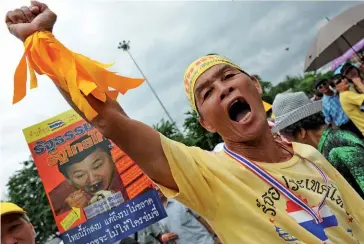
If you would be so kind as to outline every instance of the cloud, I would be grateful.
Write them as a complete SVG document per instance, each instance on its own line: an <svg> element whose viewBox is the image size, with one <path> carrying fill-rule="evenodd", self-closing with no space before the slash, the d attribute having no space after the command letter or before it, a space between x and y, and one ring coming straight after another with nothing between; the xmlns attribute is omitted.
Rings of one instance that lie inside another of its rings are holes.
<svg viewBox="0 0 364 244"><path fill-rule="evenodd" d="M54 30L55 36L69 48L101 62L116 62L112 69L123 75L137 77L142 76L126 52L117 49L118 43L123 40L131 40L131 53L164 103L173 118L181 126L188 107L183 88L182 81L184 69L197 57L212 52L220 53L232 59L250 72L259 74L263 79L277 83L287 74L302 74L303 62L308 46L320 26L325 23L324 16L331 18L344 9L355 4L355 2L197 2L128 2L106 1L45 1L58 15L58 20ZM2 115L0 119L1 127L0 145L1 175L0 185L3 189L9 177L22 166L18 163L27 159L30 154L22 134L22 129L49 118L70 108L47 77L39 77L39 88L28 92L27 96L15 106L11 105L13 89L13 73L22 55L23 49L22 44L9 34L5 25L0 25L1 46L0 51L1 62L0 71L2 75L0 97ZM130 116L151 125L159 122L161 118L166 116L147 85L143 84L140 88L130 91L124 96L120 96L118 100ZM4 15L9 10L29 4L29 0L2 0L0 4L0 13ZM287 53L286 47L291 48Z"/></svg>

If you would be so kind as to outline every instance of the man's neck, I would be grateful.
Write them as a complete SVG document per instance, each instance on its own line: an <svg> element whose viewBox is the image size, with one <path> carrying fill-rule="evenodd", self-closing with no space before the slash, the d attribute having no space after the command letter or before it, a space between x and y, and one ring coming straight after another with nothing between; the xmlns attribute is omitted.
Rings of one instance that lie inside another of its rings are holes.
<svg viewBox="0 0 364 244"><path fill-rule="evenodd" d="M251 160L259 162L270 163L275 163L288 161L292 157L291 153L288 152L277 144L272 135L268 126L264 129L265 131L261 136L252 142L247 143L243 143L225 142L227 147L234 152L239 154Z"/></svg>
<svg viewBox="0 0 364 244"><path fill-rule="evenodd" d="M311 143L310 143L312 147L318 148L318 146L324 131L327 127L326 125L323 125L321 128L316 131L313 132L313 135L311 139Z"/></svg>
<svg viewBox="0 0 364 244"><path fill-rule="evenodd" d="M324 94L328 96L333 96L334 94L334 92L330 89Z"/></svg>

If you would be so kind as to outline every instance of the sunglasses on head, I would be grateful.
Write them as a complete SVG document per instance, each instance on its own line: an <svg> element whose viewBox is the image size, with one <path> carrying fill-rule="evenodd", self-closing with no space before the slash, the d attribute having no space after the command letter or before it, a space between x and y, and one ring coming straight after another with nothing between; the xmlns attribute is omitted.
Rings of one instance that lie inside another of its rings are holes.
<svg viewBox="0 0 364 244"><path fill-rule="evenodd" d="M343 81L343 78L340 78L336 80L335 79L333 83L335 87Z"/></svg>
<svg viewBox="0 0 364 244"><path fill-rule="evenodd" d="M327 82L324 82L320 84L315 88L318 90L324 88L327 84Z"/></svg>

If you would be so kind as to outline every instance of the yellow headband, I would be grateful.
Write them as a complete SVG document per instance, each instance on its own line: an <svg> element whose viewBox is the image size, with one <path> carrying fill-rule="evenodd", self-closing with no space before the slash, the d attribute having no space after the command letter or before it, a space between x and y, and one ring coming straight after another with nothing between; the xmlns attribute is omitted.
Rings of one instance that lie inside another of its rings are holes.
<svg viewBox="0 0 364 244"><path fill-rule="evenodd" d="M197 112L195 101L194 87L197 80L203 73L212 67L219 64L228 64L239 69L242 69L237 65L236 65L226 58L222 56L218 55L210 55L199 58L192 63L189 66L186 70L184 76L184 86L187 97L191 107Z"/></svg>

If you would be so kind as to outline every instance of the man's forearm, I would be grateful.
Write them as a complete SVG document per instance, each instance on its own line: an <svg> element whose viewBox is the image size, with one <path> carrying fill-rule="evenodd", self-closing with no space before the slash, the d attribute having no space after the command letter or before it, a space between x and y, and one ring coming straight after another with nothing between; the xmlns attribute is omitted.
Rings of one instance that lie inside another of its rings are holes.
<svg viewBox="0 0 364 244"><path fill-rule="evenodd" d="M88 121L83 112L79 110L79 109L74 103L69 93L63 90L63 89L56 85L57 88L61 94L70 106L83 118L87 121L91 123L91 121ZM89 96L85 96L86 99L98 113L103 111L104 109L104 103L103 103L99 101L91 95ZM123 110L119 104L115 101L115 105L119 107L119 110L121 114L127 117L128 117L124 110Z"/></svg>

